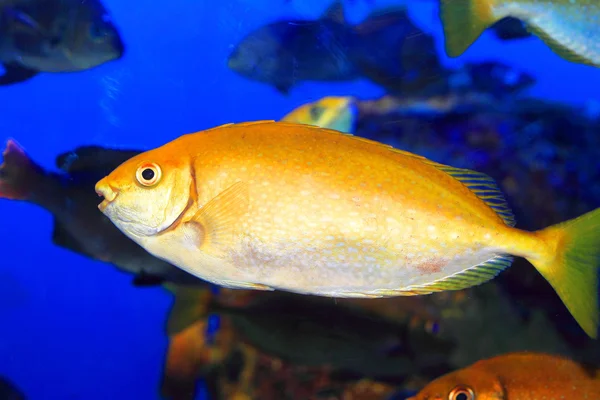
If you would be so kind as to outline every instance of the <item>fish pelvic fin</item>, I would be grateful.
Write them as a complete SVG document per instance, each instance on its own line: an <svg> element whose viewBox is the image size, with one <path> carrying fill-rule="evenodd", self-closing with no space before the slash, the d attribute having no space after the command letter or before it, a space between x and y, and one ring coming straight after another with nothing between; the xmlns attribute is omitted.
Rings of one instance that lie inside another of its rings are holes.
<svg viewBox="0 0 600 400"><path fill-rule="evenodd" d="M445 42L445 49L448 56L453 57L457 57L464 53L479 37L485 30L504 16L498 16L494 14L493 7L496 0L441 0L440 7L440 16L443 26Z"/></svg>
<svg viewBox="0 0 600 400"><path fill-rule="evenodd" d="M513 257L509 255L497 255L489 260L477 265L449 276L427 284L411 286L396 290L380 290L372 292L383 297L394 296L406 296L430 294L436 292L461 290L476 286L491 280L511 265L513 261Z"/></svg>
<svg viewBox="0 0 600 400"><path fill-rule="evenodd" d="M527 258L552 286L571 314L583 330L592 338L596 339L598 335L599 316L599 293L598 274L600 266L600 207L579 217L535 232L535 235L542 239L551 251L536 257Z"/></svg>
<svg viewBox="0 0 600 400"><path fill-rule="evenodd" d="M36 185L44 175L43 169L30 159L22 148L13 139L9 139L2 154L3 162L0 166L0 198L4 198L14 200L25 200L29 199L33 190L35 190Z"/></svg>
<svg viewBox="0 0 600 400"><path fill-rule="evenodd" d="M174 295L174 301L168 316L166 326L166 332L168 336L174 335L184 330L202 318L207 315L211 303L212 297L210 290L203 288L194 288L169 284L162 285Z"/></svg>

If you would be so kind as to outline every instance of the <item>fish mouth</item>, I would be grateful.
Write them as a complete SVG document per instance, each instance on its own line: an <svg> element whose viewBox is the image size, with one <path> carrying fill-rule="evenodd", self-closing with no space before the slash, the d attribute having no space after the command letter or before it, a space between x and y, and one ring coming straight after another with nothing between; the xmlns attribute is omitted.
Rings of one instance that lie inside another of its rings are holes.
<svg viewBox="0 0 600 400"><path fill-rule="evenodd" d="M107 183L102 181L102 180L96 184L95 190L99 197L104 197L104 200L98 205L99 211L104 212L109 205L116 199L118 195L118 191L116 190Z"/></svg>

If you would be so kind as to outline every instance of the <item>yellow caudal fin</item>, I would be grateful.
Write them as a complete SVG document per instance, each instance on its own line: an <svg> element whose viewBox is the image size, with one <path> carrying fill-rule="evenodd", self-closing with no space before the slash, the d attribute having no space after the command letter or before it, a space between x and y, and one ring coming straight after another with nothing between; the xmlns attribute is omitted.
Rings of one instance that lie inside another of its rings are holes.
<svg viewBox="0 0 600 400"><path fill-rule="evenodd" d="M448 56L453 57L459 56L466 51L471 44L483 33L483 31L500 19L493 12L493 3L498 0L441 0L440 5L440 18L443 24L446 52Z"/></svg>
<svg viewBox="0 0 600 400"><path fill-rule="evenodd" d="M599 313L599 297L598 274L600 266L600 207L577 218L537 231L536 235L544 240L554 252L546 257L528 259L547 280L555 290L572 315L585 332L591 337L596 339L598 335Z"/></svg>

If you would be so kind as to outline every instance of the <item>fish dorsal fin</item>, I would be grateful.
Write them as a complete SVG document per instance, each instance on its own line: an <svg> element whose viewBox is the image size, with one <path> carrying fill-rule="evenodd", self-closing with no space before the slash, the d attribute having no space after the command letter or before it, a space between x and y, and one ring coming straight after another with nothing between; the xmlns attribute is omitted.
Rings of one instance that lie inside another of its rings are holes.
<svg viewBox="0 0 600 400"><path fill-rule="evenodd" d="M421 295L444 291L463 290L490 281L512 264L513 257L509 255L497 255L489 260L454 274L432 282L420 285L409 286L398 290L381 290L374 293L385 297L403 295Z"/></svg>
<svg viewBox="0 0 600 400"><path fill-rule="evenodd" d="M483 173L467 169L458 168L435 162L425 157L395 148L391 146L368 139L345 133L340 133L348 136L352 136L356 139L364 142L384 147L393 152L399 154L416 159L441 171L449 175L460 182L464 185L498 214L502 218L506 225L513 227L516 223L514 215L509 207L505 198L499 187L493 178Z"/></svg>
<svg viewBox="0 0 600 400"><path fill-rule="evenodd" d="M344 11L343 2L340 0L336 0L333 4L329 6L326 10L321 16L320 20L330 20L341 24L345 24L346 20Z"/></svg>
<svg viewBox="0 0 600 400"><path fill-rule="evenodd" d="M468 169L458 168L439 163L419 155L395 148L392 146L369 139L351 134L318 126L301 124L281 121L277 122L270 120L264 120L222 125L225 126L234 125L239 127L246 126L277 123L280 127L301 125L307 129L315 129L327 134L350 136L355 140L360 141L389 150L391 152L415 159L423 163L431 166L447 174L460 182L464 185L491 208L502 218L506 225L513 227L516 223L514 215L509 206L502 192L494 179L486 174Z"/></svg>
<svg viewBox="0 0 600 400"><path fill-rule="evenodd" d="M56 161L56 166L65 172L69 173L85 171L97 171L105 168L114 169L127 160L141 153L141 150L129 150L111 149L93 145L88 146L81 146L71 151L63 153L57 156Z"/></svg>

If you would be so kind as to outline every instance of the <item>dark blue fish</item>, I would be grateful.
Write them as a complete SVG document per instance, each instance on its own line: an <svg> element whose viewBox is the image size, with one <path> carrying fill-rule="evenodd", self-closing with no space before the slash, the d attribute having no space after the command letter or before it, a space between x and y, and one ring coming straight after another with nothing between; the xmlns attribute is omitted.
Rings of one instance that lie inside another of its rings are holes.
<svg viewBox="0 0 600 400"><path fill-rule="evenodd" d="M318 20L283 20L271 23L248 34L236 47L228 59L228 67L246 78L272 85L280 92L286 94L296 84L303 81L351 81L361 78L367 78L393 92L419 91L439 81L443 70L438 59L433 38L414 25L403 8L384 9L372 13L359 25L349 25L345 18L342 3L337 0Z"/></svg>
<svg viewBox="0 0 600 400"><path fill-rule="evenodd" d="M93 68L107 62L119 59L123 56L125 46L118 31L100 0L0 0L0 62L5 72L0 77L0 85L8 85L25 81L42 72L56 73L81 71Z"/></svg>
<svg viewBox="0 0 600 400"><path fill-rule="evenodd" d="M61 171L57 172L46 171L32 160L16 142L9 140L3 154L3 162L0 166L0 198L25 201L35 204L51 212L54 217L54 226L52 240L54 244L93 259L111 263L123 271L134 275L133 283L137 286L153 286L169 282L205 286L205 282L170 264L153 256L119 231L97 208L100 201L94 190L95 183L123 162L141 152L136 150L109 149L98 146L84 146L58 156L55 162Z"/></svg>

